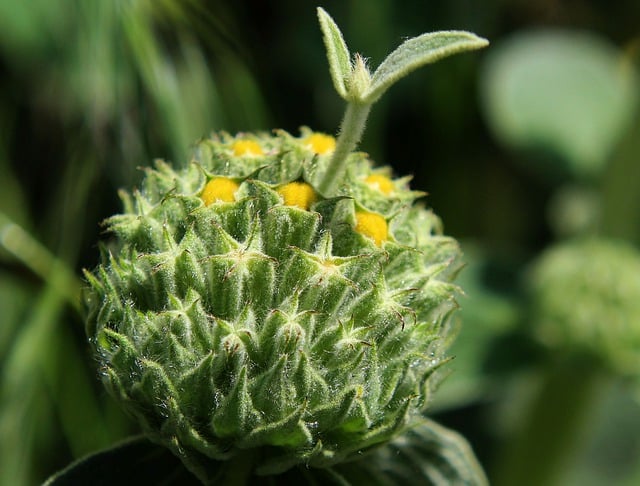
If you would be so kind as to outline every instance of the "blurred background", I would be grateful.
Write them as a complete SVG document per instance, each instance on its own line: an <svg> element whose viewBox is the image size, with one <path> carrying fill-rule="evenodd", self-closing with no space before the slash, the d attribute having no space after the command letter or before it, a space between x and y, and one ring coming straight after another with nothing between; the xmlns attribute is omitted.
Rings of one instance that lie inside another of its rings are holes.
<svg viewBox="0 0 640 486"><path fill-rule="evenodd" d="M420 70L400 82L374 107L361 148L400 175L413 174L412 188L429 192L426 202L444 219L446 232L461 241L467 265L460 277L461 331L451 353L456 356L431 408L431 416L468 437L493 484L640 485L640 255L640 77L640 3L636 0L420 0L328 0L320 2L342 29L350 49L365 54L373 68L405 38L434 30L467 29L491 40L489 49L458 56ZM215 130L242 131L282 128L296 134L301 125L336 134L344 106L332 88L313 2L285 0L271 2L184 0L0 0L0 484L35 485L73 460L136 432L136 426L121 414L102 389L85 339L80 307L81 269L96 266L102 219L120 210L117 189L133 187L141 178L139 168L159 157L184 166L191 143Z"/></svg>

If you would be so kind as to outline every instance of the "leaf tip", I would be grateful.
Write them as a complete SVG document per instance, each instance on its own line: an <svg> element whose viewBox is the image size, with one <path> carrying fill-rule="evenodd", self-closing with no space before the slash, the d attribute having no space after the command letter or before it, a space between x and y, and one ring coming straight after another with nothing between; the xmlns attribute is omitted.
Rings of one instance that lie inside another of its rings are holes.
<svg viewBox="0 0 640 486"><path fill-rule="evenodd" d="M341 32L338 26L329 14L321 7L317 7L317 13L318 19L323 36L329 64L329 68L335 89L342 98L346 98L347 95L346 82L350 75L351 69L349 57L349 52Z"/></svg>

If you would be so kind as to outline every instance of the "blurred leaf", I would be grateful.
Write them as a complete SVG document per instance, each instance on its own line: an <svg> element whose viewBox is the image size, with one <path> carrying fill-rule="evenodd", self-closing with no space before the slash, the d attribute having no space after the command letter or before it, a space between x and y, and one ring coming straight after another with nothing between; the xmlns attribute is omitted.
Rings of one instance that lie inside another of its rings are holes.
<svg viewBox="0 0 640 486"><path fill-rule="evenodd" d="M304 466L296 467L275 476L252 476L249 483L254 485L275 484L323 484L389 486L401 485L424 486L482 486L487 484L486 477L473 452L462 436L429 420L424 420L387 445L377 449L361 460L343 464L331 469L310 469ZM44 486L70 486L80 484L104 484L169 485L183 485L200 484L173 454L163 447L153 444L143 437L137 437L78 461L48 479ZM229 463L218 463L221 475L214 483L226 484L225 468ZM216 467L216 463L212 460L211 467Z"/></svg>
<svg viewBox="0 0 640 486"><path fill-rule="evenodd" d="M595 34L568 30L538 30L520 33L496 46L488 54L482 81L482 95L485 115L497 138L507 146L519 149L535 149L550 150L564 159L569 165L570 172L577 176L593 176L601 171L611 152L631 121L638 102L637 75L630 64L625 62L621 51Z"/></svg>
<svg viewBox="0 0 640 486"><path fill-rule="evenodd" d="M28 286L11 274L0 270L0 308L2 312L0 316L0 364L0 368L4 368L4 360L7 355L12 339L20 326L24 314L30 301L31 294Z"/></svg>
<svg viewBox="0 0 640 486"><path fill-rule="evenodd" d="M65 30L68 26L68 9L64 8L68 5L68 0L31 0L27 2L19 2L8 0L1 0L0 5L0 48L9 56L20 63L24 55L42 57L48 51L52 40L64 34Z"/></svg>
<svg viewBox="0 0 640 486"><path fill-rule="evenodd" d="M201 484L168 449L151 443L145 437L136 437L105 450L90 455L72 464L48 479L43 486L72 486L84 484L125 485L149 486L154 485L197 485Z"/></svg>
<svg viewBox="0 0 640 486"><path fill-rule="evenodd" d="M631 396L628 389L616 382L607 388L606 393L599 404L584 438L578 459L571 468L564 484L568 486L599 486L604 484L635 485L640 475L640 433L640 403Z"/></svg>
<svg viewBox="0 0 640 486"><path fill-rule="evenodd" d="M224 73L218 80L222 100L223 112L225 116L225 124L224 129L240 131L251 130L266 130L271 129L268 113L258 82L246 66L232 56L226 56L220 61L221 69Z"/></svg>
<svg viewBox="0 0 640 486"><path fill-rule="evenodd" d="M0 441L3 451L0 455L0 469L4 478L11 478L11 484L19 486L33 484L37 472L33 467L39 446L49 443L51 432L43 424L50 426L53 422L53 409L47 396L46 389L42 384L42 369L49 365L54 351L49 342L63 309L63 301L53 283L33 302L31 310L22 320L10 351L4 361L0 381Z"/></svg>
<svg viewBox="0 0 640 486"><path fill-rule="evenodd" d="M9 150L11 137L14 132L14 128L8 120L15 115L9 112L0 103L0 212L7 214L23 225L27 220L27 207L23 190L11 167L9 156ZM0 257L4 256L1 249L0 251Z"/></svg>
<svg viewBox="0 0 640 486"><path fill-rule="evenodd" d="M208 7L203 0L176 0L121 2L84 2L76 0L35 0L26 4L11 2L0 2L0 27L6 24L6 30L0 33L0 49L4 48L11 66L23 77L20 81L31 90L29 103L61 116L63 122L74 124L79 116L86 125L78 135L88 132L107 157L113 160L125 159L135 165L159 154L180 162L186 158L190 144L213 129L222 129L225 121L223 110L242 113L240 119L263 120L265 112L261 94L256 88L253 77L231 49L231 35L217 13L220 7ZM217 83L224 78L235 78L226 84L235 89L231 106L221 106ZM208 64L213 56L235 57L235 64L216 59L215 70ZM135 148L138 153L118 153L120 148ZM140 148L152 149L151 157ZM115 136L118 143L114 145L111 138Z"/></svg>
<svg viewBox="0 0 640 486"><path fill-rule="evenodd" d="M521 316L513 283L518 267L503 256L502 260L498 260L486 250L473 243L467 242L462 244L466 265L457 280L465 294L458 299L460 304L459 318L462 324L459 333L448 354L455 357L449 367L452 372L444 381L435 395L431 410L438 410L464 406L485 397L496 377L487 367L491 352L495 345L516 328Z"/></svg>
<svg viewBox="0 0 640 486"><path fill-rule="evenodd" d="M128 46L132 52L134 61L146 88L150 94L157 107L160 124L167 129L163 131L169 142L169 146L175 150L174 155L179 161L193 139L187 132L187 128L183 123L188 119L180 117L180 103L181 93L178 85L176 67L171 63L155 38L151 19L134 11L130 11L122 18L124 33Z"/></svg>
<svg viewBox="0 0 640 486"><path fill-rule="evenodd" d="M55 282L53 290L68 300L71 305L78 309L81 284L80 280L69 266L54 255L28 232L11 220L0 211L0 248L11 255L44 280L50 283Z"/></svg>
<svg viewBox="0 0 640 486"><path fill-rule="evenodd" d="M56 427L60 423L72 453L81 454L111 442L123 434L123 419L106 422L103 411L93 391L91 376L84 361L84 354L77 349L68 327L61 318L64 310L64 297L58 289L67 283L54 272L39 295L23 295L15 279L11 284L11 295L0 294L0 303L3 309L2 338L2 372L0 376L0 445L3 451L0 455L0 483L11 477L9 484L19 486L32 484L42 472L40 468L45 467L55 460L55 454L45 451L59 443ZM4 342L5 332L9 332L10 343ZM22 298L25 306L19 308Z"/></svg>
<svg viewBox="0 0 640 486"><path fill-rule="evenodd" d="M42 379L49 393L51 409L55 412L68 446L73 457L80 457L90 452L108 445L124 437L128 431L129 423L120 409L120 415L111 415L109 422L105 420L105 414L96 391L100 384L94 371L91 362L79 347L68 326L60 325L48 342L52 349L52 357L42 368Z"/></svg>
<svg viewBox="0 0 640 486"><path fill-rule="evenodd" d="M406 431L386 446L381 447L359 461L349 463L336 467L335 471L347 481L343 484L382 486L404 485L421 486L445 486L454 485L479 486L488 484L483 471L468 443L462 436L430 420L425 420L416 426Z"/></svg>
<svg viewBox="0 0 640 486"><path fill-rule="evenodd" d="M597 403L606 390L607 378L592 362L572 359L561 353L554 353L535 371L535 375L519 376L514 388L505 383L501 391L513 394L505 397L492 425L494 431L506 432L491 480L495 486L529 485L564 486L566 477L585 438L585 433L594 426L593 418Z"/></svg>

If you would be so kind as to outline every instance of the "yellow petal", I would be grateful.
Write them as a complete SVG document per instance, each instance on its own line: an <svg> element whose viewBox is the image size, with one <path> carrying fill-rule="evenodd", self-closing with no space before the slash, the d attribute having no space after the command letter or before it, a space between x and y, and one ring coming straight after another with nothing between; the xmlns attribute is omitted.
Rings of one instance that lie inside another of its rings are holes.
<svg viewBox="0 0 640 486"><path fill-rule="evenodd" d="M217 201L230 202L235 201L235 192L238 190L239 186L236 182L228 178L218 177L210 180L206 185L201 195L201 198L207 207Z"/></svg>
<svg viewBox="0 0 640 486"><path fill-rule="evenodd" d="M388 195L396 189L391 179L383 175L379 174L371 174L365 179L365 183L370 186L386 195Z"/></svg>
<svg viewBox="0 0 640 486"><path fill-rule="evenodd" d="M298 207L302 209L308 210L310 206L317 198L315 191L309 184L302 182L291 182L277 189L277 191L283 198L285 205Z"/></svg>
<svg viewBox="0 0 640 486"><path fill-rule="evenodd" d="M319 133L314 133L308 137L303 141L314 153L322 155L331 152L335 149L336 142L334 137L325 134Z"/></svg>
<svg viewBox="0 0 640 486"><path fill-rule="evenodd" d="M375 244L379 246L388 239L388 226L384 217L376 213L358 211L356 214L356 231L374 240Z"/></svg>
<svg viewBox="0 0 640 486"><path fill-rule="evenodd" d="M235 156L256 156L265 155L260 145L256 141L250 140L238 140L231 145L231 149L232 149Z"/></svg>

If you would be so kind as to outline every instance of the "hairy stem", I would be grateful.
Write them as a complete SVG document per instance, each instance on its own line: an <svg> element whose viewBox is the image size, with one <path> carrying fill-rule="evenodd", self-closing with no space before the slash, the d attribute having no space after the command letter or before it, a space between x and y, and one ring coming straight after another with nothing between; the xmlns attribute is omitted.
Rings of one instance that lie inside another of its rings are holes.
<svg viewBox="0 0 640 486"><path fill-rule="evenodd" d="M318 188L319 192L325 196L331 197L336 189L337 183L343 178L346 168L346 160L349 154L353 151L360 140L364 131L368 115L371 108L371 104L362 104L349 102L341 124L340 132L333 155L326 169Z"/></svg>

